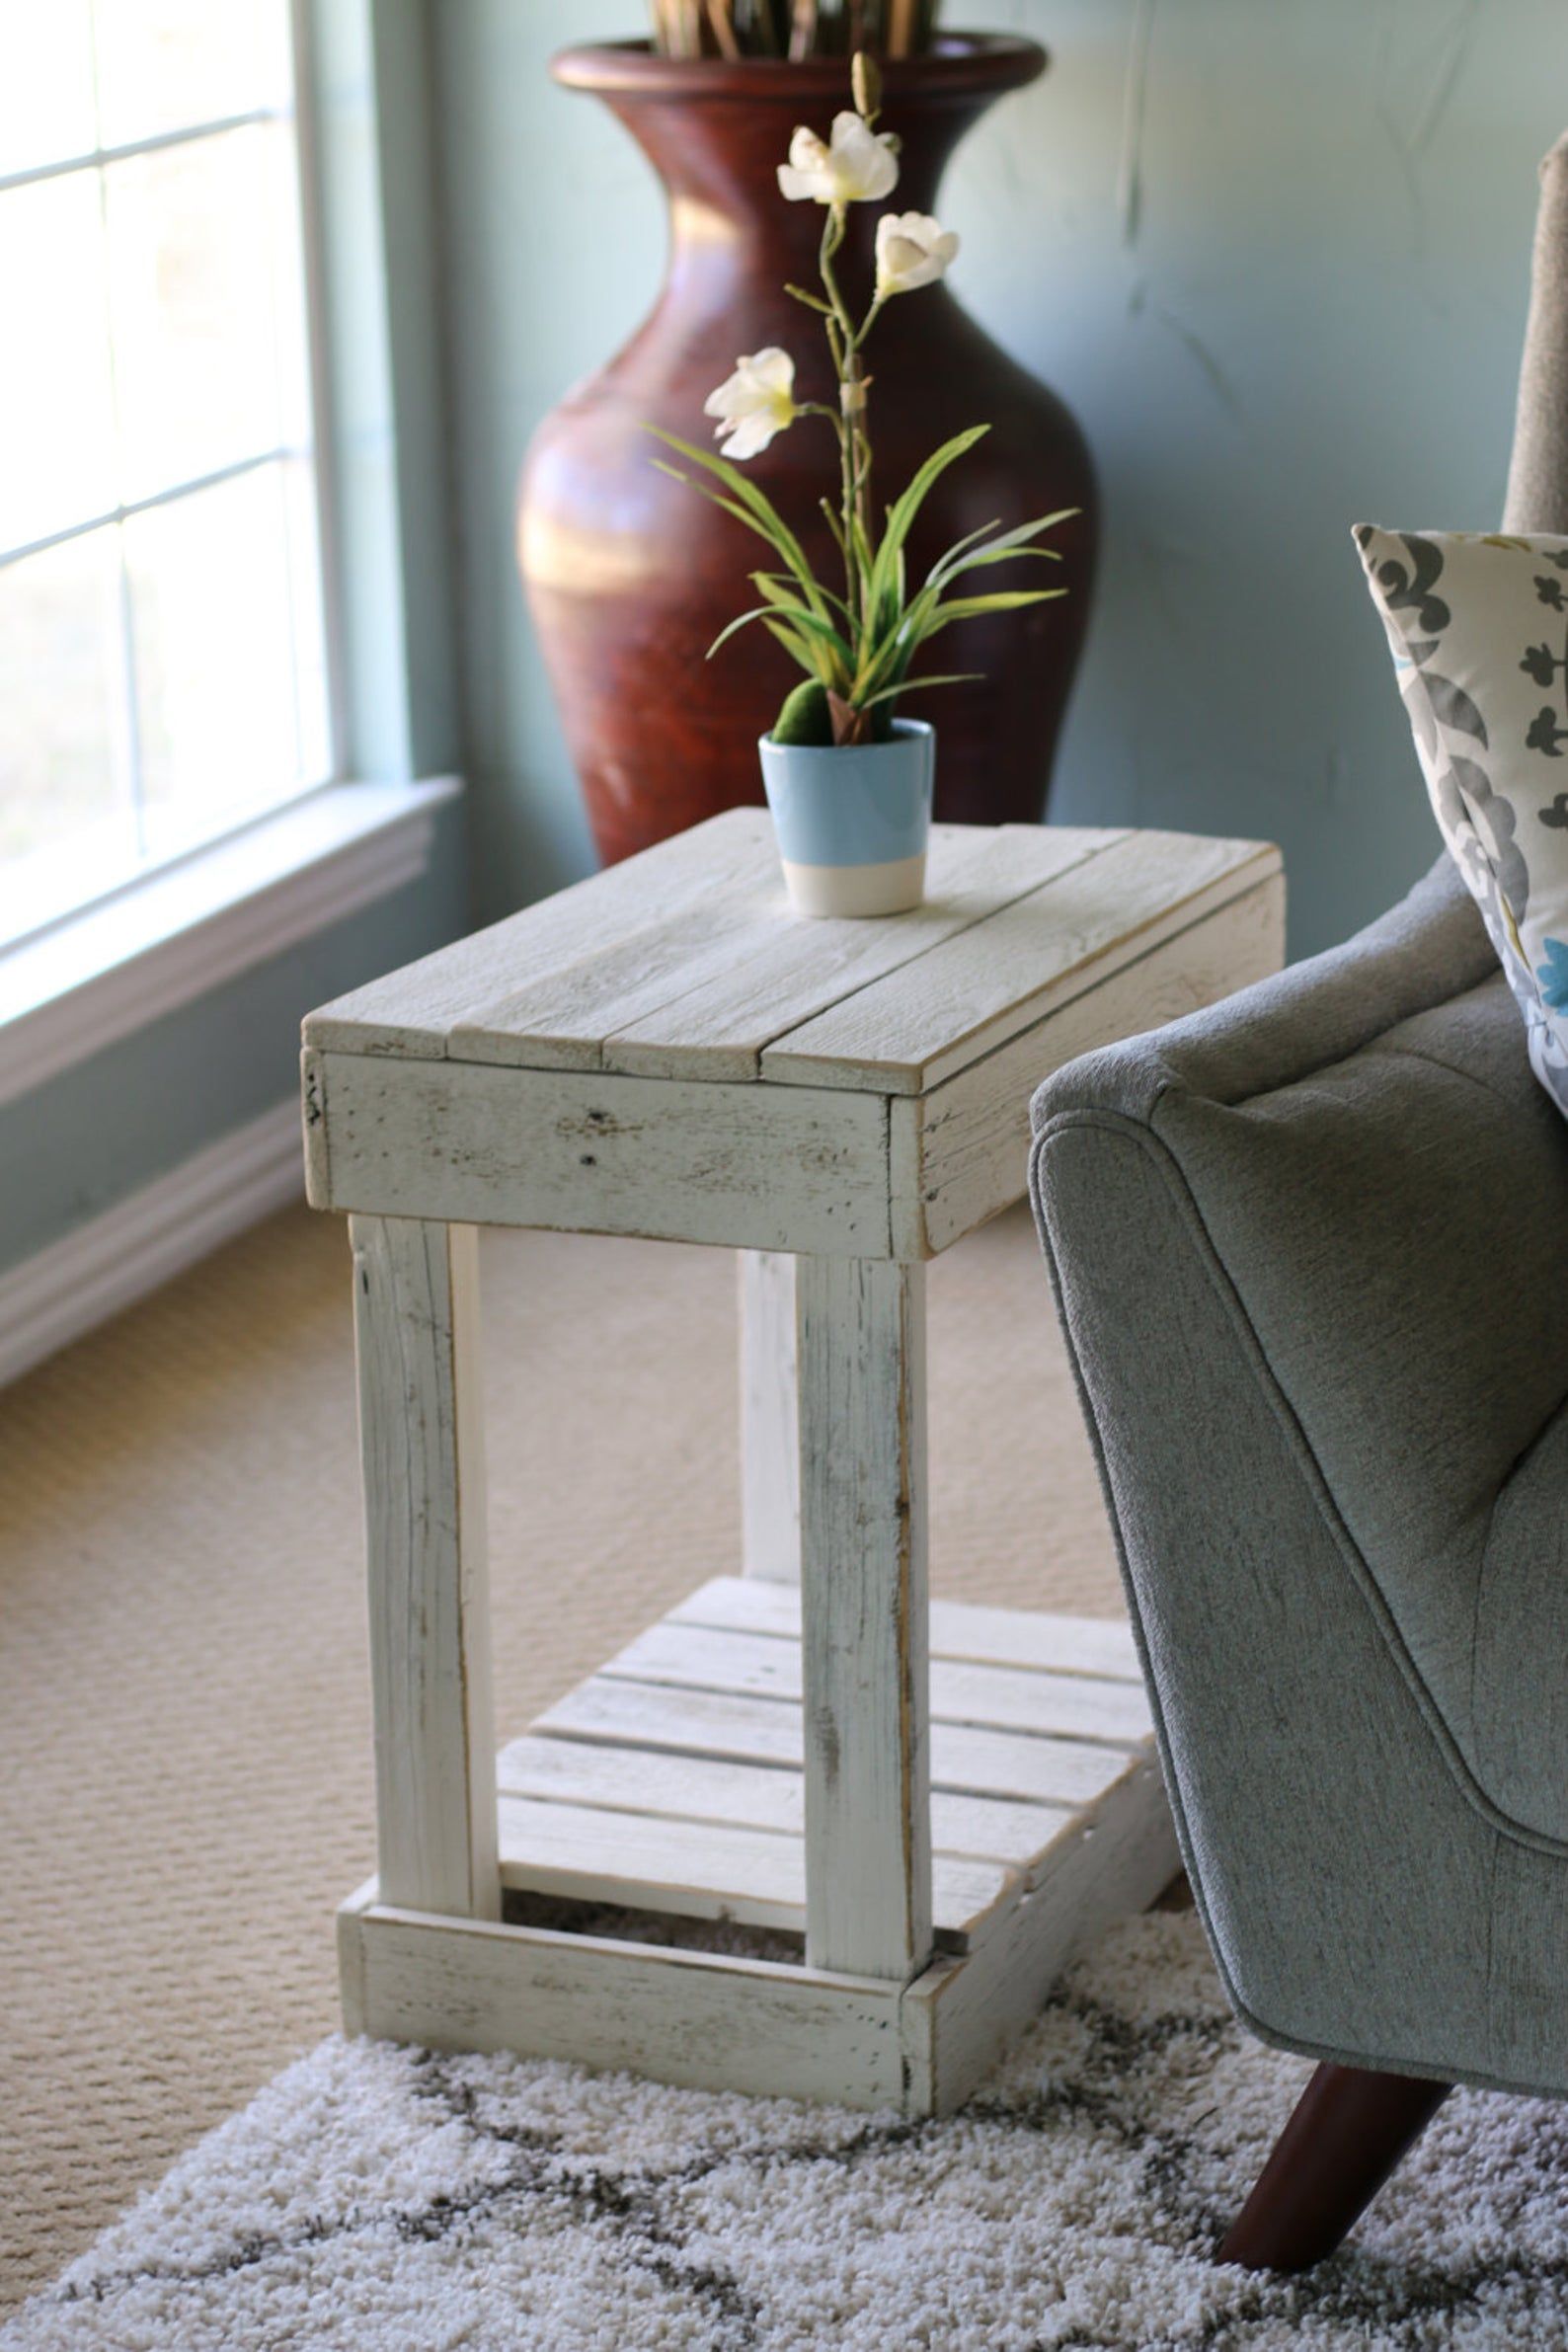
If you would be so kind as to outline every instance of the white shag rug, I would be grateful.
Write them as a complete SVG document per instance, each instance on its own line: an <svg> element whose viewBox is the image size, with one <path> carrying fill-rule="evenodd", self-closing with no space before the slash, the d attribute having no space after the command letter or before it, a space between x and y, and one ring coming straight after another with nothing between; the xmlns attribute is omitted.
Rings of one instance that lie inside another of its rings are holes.
<svg viewBox="0 0 1568 2352"><path fill-rule="evenodd" d="M989 2084L958 2116L934 2124L663 2087L553 2063L444 2056L330 2039L193 2151L99 2244L0 2331L6 2352L1072 2352L1262 2347L1568 2347L1568 2108L1470 2092L1451 2097L1346 2251L1302 2281L1262 2280L1209 2259L1309 2070L1243 2037L1228 2016L1195 1918L1167 1912L1126 1923L1077 1969Z"/></svg>

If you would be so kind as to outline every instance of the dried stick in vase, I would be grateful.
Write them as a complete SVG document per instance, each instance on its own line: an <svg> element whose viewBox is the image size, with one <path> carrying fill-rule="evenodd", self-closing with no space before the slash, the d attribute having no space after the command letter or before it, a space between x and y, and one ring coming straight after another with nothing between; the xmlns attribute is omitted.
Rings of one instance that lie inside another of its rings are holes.
<svg viewBox="0 0 1568 2352"><path fill-rule="evenodd" d="M814 54L817 42L819 9L817 0L795 0L788 53L792 59L802 59Z"/></svg>
<svg viewBox="0 0 1568 2352"><path fill-rule="evenodd" d="M911 53L915 37L915 0L890 0L887 31L887 54L900 59Z"/></svg>
<svg viewBox="0 0 1568 2352"><path fill-rule="evenodd" d="M736 32L733 15L733 0L707 0L707 16L720 55L726 59L739 60L743 53Z"/></svg>

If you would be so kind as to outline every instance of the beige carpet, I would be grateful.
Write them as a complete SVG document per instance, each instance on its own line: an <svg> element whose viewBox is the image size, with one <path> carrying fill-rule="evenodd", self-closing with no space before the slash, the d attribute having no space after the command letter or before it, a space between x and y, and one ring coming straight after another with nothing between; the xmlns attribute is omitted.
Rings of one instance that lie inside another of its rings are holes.
<svg viewBox="0 0 1568 2352"><path fill-rule="evenodd" d="M0 1396L0 2305L50 2276L180 2152L336 2022L332 1911L373 1858L346 1242L341 1224L299 1211L276 1218ZM529 1234L487 1237L485 1267L499 1729L507 1735L697 1582L737 1566L733 1261L722 1252ZM1031 1229L1013 1214L931 1268L933 1579L948 1594L1107 1613L1118 1606L1108 1539Z"/></svg>

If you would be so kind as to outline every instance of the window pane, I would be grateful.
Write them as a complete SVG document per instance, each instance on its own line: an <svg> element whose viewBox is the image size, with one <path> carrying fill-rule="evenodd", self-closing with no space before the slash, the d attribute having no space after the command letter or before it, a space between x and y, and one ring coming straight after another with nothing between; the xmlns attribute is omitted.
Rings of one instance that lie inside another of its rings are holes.
<svg viewBox="0 0 1568 2352"><path fill-rule="evenodd" d="M90 0L0 0L0 176L89 153L96 147Z"/></svg>
<svg viewBox="0 0 1568 2352"><path fill-rule="evenodd" d="M235 481L184 498L131 519L124 527L131 585L145 832L149 854L162 855L219 830L308 780L301 771L283 466L271 464Z"/></svg>
<svg viewBox="0 0 1568 2352"><path fill-rule="evenodd" d="M286 134L273 126L256 126L123 162L106 169L113 311L122 458L121 488L127 503L274 446L297 431L302 309L289 220L280 216L287 176Z"/></svg>
<svg viewBox="0 0 1568 2352"><path fill-rule="evenodd" d="M113 509L116 502L111 375L97 174L83 172L0 194L0 316L10 328L11 353L0 368L0 551L17 547Z"/></svg>
<svg viewBox="0 0 1568 2352"><path fill-rule="evenodd" d="M169 129L287 102L288 15L286 0L99 0L96 26L101 134L105 146L124 144Z"/></svg>
<svg viewBox="0 0 1568 2352"><path fill-rule="evenodd" d="M117 532L111 527L0 569L0 937L35 924L83 896L83 873L99 866L113 879L137 853L134 820L121 754Z"/></svg>

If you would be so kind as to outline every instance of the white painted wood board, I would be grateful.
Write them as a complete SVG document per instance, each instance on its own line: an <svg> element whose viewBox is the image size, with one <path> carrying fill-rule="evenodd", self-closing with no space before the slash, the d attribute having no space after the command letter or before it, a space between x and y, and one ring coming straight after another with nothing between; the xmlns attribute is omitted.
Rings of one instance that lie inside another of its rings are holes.
<svg viewBox="0 0 1568 2352"><path fill-rule="evenodd" d="M798 1586L800 1575L800 1447L797 1364L796 1257L786 1253L739 1252L741 1470L742 1474L742 1557L745 1576Z"/></svg>
<svg viewBox="0 0 1568 2352"><path fill-rule="evenodd" d="M934 1719L1127 1747L1147 1735L1152 1725L1142 1687L1126 1681L997 1667L934 1658L930 1667L930 1706ZM603 1677L697 1689L726 1690L799 1701L803 1692L799 1646L778 1639L666 1623L649 1628L600 1670Z"/></svg>
<svg viewBox="0 0 1568 2352"><path fill-rule="evenodd" d="M717 1918L796 1932L807 1931L806 1841L801 1837L505 1795L498 1798L500 1872L505 1887L684 1916ZM995 1914L1015 1875L1005 1863L945 1855L931 1869L929 1902L945 1948L966 1949Z"/></svg>
<svg viewBox="0 0 1568 2352"><path fill-rule="evenodd" d="M949 2114L988 2072L1008 2040L1037 2014L1058 1975L1116 1920L1144 1910L1176 1875L1180 1864L1173 1824L1152 1756L1059 1841L1052 1865L1031 1894L1002 1917L993 1935L971 1958L939 1962L904 1993L901 2026L909 2070L906 2112Z"/></svg>
<svg viewBox="0 0 1568 2352"><path fill-rule="evenodd" d="M814 1255L797 1269L801 1495L801 1639L769 1645L796 1658L802 1679L809 1959L815 1966L905 1981L929 1958L933 1917L928 1762L929 1723L924 1269ZM706 1629L666 1628L678 1643L712 1640Z"/></svg>
<svg viewBox="0 0 1568 2352"><path fill-rule="evenodd" d="M935 1600L929 1609L932 1657L1030 1668L1140 1683L1141 1674L1132 1630L1127 1621ZM799 1593L742 1578L712 1578L666 1613L665 1621L800 1639Z"/></svg>
<svg viewBox="0 0 1568 2352"><path fill-rule="evenodd" d="M640 1683L593 1676L549 1708L533 1725L536 1733L620 1747L798 1767L803 1755L800 1706L784 1699ZM934 1721L930 1732L932 1789L1067 1808L1089 1802L1117 1777L1142 1744L1107 1745Z"/></svg>
<svg viewBox="0 0 1568 2352"><path fill-rule="evenodd" d="M775 857L771 820L765 810L745 808L726 813L391 974L345 994L307 1016L303 1042L317 1050L423 1059L443 1058L451 1028L505 985L516 989L568 968L610 936L628 937L656 925L683 905L710 905L733 885L755 877L760 862Z"/></svg>
<svg viewBox="0 0 1568 2352"><path fill-rule="evenodd" d="M497 1766L500 1795L586 1806L593 1809L756 1830L799 1838L805 1833L804 1780L801 1769L748 1764L659 1749L623 1749L601 1743L528 1734L503 1748ZM1066 1806L938 1792L932 1792L931 1832L934 1853L1001 1862L1028 1871L1072 1816Z"/></svg>
<svg viewBox="0 0 1568 2352"><path fill-rule="evenodd" d="M602 1073L522 1070L333 1054L322 1057L315 1075L328 1131L329 1197L314 1205L370 1214L649 1236L753 1248L886 1259L889 1245L886 1103L818 1090L675 1083Z"/></svg>
<svg viewBox="0 0 1568 2352"><path fill-rule="evenodd" d="M634 2072L675 2084L877 2107L900 2105L903 2073L897 1987L840 1978L829 1981L807 1969L553 1931L443 1920L373 1906L342 1915L346 2007L352 1990L351 2030L438 2049L513 2052Z"/></svg>
<svg viewBox="0 0 1568 2352"><path fill-rule="evenodd" d="M1151 949L920 1097L895 1097L891 1104L895 1253L916 1259L933 1256L1020 1198L1026 1187L1032 1095L1049 1076L1081 1054L1163 1025L1280 970L1284 957L1285 880L1277 872Z"/></svg>
<svg viewBox="0 0 1568 2352"><path fill-rule="evenodd" d="M486 1546L486 1510L478 1356L477 1237L472 1227L356 1217L351 1228L367 1553L380 1884L400 1902L422 1909L475 1917L499 1916Z"/></svg>
<svg viewBox="0 0 1568 2352"><path fill-rule="evenodd" d="M1270 845L1147 831L1131 834L979 924L943 942L903 971L872 984L778 1039L762 1056L762 1076L770 1081L914 1094L931 1089L1129 962L1280 870L1280 854Z"/></svg>

